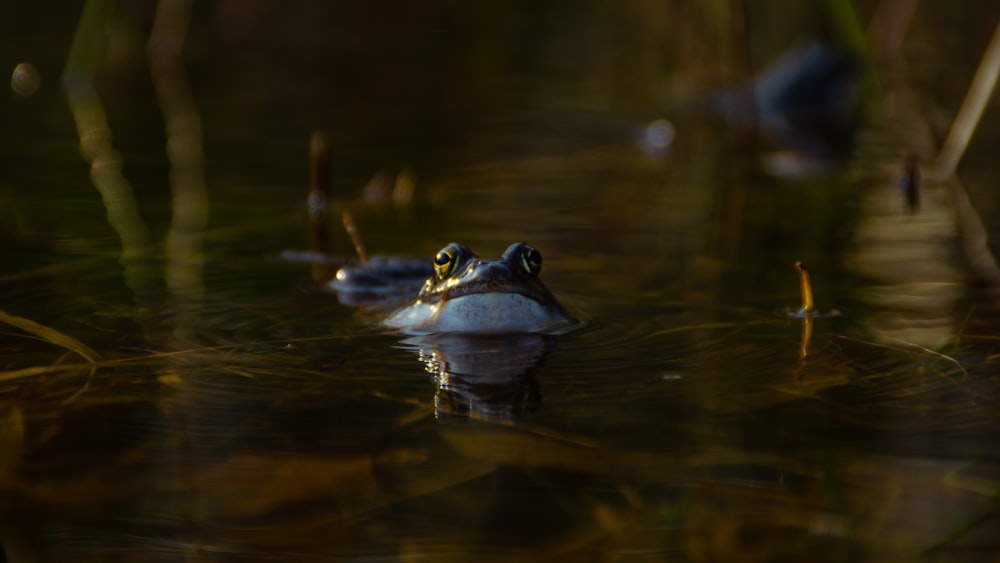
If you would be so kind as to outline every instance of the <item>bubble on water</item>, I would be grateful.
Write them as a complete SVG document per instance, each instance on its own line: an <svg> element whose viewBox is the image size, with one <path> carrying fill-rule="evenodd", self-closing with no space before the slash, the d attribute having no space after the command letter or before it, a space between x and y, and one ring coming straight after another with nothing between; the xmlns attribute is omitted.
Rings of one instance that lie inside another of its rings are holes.
<svg viewBox="0 0 1000 563"><path fill-rule="evenodd" d="M37 93L40 87L40 73L34 65L26 62L22 62L15 67L11 79L11 87L13 92L18 95L24 97L29 97Z"/></svg>
<svg viewBox="0 0 1000 563"><path fill-rule="evenodd" d="M671 122L665 119L656 119L647 124L641 131L639 145L642 150L652 157L660 157L664 156L674 140L675 134L675 127Z"/></svg>

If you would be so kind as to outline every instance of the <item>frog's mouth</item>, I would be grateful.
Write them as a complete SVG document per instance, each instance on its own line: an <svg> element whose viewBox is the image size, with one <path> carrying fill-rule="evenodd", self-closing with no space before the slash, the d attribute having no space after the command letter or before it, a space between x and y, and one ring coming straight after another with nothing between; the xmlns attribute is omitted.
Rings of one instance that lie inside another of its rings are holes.
<svg viewBox="0 0 1000 563"><path fill-rule="evenodd" d="M442 308L449 304L455 304L461 302L463 306L482 306L486 307L507 305L512 306L519 306L519 300L527 300L540 306L544 304L544 300L516 288L498 286L492 288L488 283L481 286L465 286L445 289L431 305Z"/></svg>
<svg viewBox="0 0 1000 563"><path fill-rule="evenodd" d="M448 281L436 301L444 302L470 296L496 293L507 294L517 294L541 303L541 299L531 296L529 291L537 291L537 284L531 279L526 279L516 275L507 264L490 261L475 260L467 266L463 272Z"/></svg>

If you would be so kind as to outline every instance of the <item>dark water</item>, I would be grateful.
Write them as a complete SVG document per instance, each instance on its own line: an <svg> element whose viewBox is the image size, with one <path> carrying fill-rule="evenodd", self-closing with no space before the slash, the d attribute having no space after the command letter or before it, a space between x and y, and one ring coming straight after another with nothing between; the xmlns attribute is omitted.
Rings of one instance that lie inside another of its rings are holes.
<svg viewBox="0 0 1000 563"><path fill-rule="evenodd" d="M822 174L792 177L766 173L777 148L800 164L816 160L722 118L708 100L796 46L804 31L834 16L778 6L748 13L748 66L741 69L728 9L601 3L557 7L364 4L196 3L184 41L184 67L147 62L145 41L158 22L153 4L125 2L83 32L102 55L77 66L66 90L59 82L81 14L61 7L55 19L40 5L7 7L4 68L31 61L42 80L36 94L12 93L1 107L4 124L0 233L4 241L0 395L0 542L7 561L561 560L582 561L996 561L1000 486L996 292L974 280L943 185L928 184L920 214L906 216L894 185L905 154L942 138L999 15L987 2L978 14L917 7L902 53L914 65L905 79L877 64L850 155L823 155ZM546 284L587 326L562 337L408 338L371 328L365 313L321 288L328 267L281 259L282 251L308 249L311 229L305 209L310 134L326 130L333 155L330 254L348 260L354 249L337 224L341 210L350 210L370 250L379 254L428 256L451 240L490 256L523 239L544 252ZM988 230L997 228L987 182L995 173L989 111L959 170ZM819 309L842 314L807 321L784 314L800 304L795 260L809 264ZM673 137L663 151L642 143L643 136L659 119L671 124ZM411 180L414 200L395 204L388 192ZM864 29L877 7L865 4L854 16ZM849 22L839 21L833 34L849 39ZM932 111L914 112L907 91Z"/></svg>

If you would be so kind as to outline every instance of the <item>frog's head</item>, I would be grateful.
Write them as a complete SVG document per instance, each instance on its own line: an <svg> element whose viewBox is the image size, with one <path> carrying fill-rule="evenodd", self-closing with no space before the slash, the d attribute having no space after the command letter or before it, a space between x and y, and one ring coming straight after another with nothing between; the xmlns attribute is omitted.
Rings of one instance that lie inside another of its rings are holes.
<svg viewBox="0 0 1000 563"><path fill-rule="evenodd" d="M448 244L436 254L433 260L435 273L427 279L414 302L390 315L385 322L387 326L417 333L446 332L491 333L515 332L556 333L564 332L578 324L563 308L539 279L542 263L541 253L530 245L521 242L510 245L499 259L478 258L467 246L456 243Z"/></svg>

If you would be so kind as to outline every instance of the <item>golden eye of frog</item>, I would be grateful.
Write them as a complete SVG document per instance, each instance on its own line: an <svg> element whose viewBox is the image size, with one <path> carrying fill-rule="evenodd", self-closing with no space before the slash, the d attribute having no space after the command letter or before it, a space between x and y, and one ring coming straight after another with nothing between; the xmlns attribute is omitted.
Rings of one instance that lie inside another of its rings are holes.
<svg viewBox="0 0 1000 563"><path fill-rule="evenodd" d="M390 314L383 322L385 326L416 334L456 332L471 333L501 333L524 332L544 334L560 334L580 325L572 318L538 278L543 259L538 250L524 242L511 244L499 259L480 258L462 244L451 243L436 254L433 260L434 274L425 281L417 296L412 302Z"/></svg>

